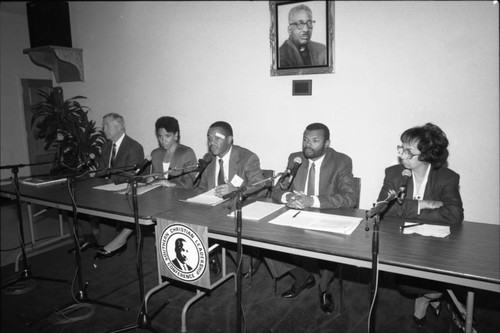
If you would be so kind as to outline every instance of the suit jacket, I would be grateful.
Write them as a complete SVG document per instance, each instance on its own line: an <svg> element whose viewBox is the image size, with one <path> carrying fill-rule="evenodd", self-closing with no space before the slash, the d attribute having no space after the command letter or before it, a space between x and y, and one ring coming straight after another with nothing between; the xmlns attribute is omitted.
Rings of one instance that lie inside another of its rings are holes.
<svg viewBox="0 0 500 333"><path fill-rule="evenodd" d="M144 159L144 151L142 145L133 139L126 135L125 136L116 154L114 162L114 167L121 167L130 166L142 163ZM104 144L101 151L98 168L100 169L104 169L108 167L112 149L112 141L107 140ZM116 182L125 182L128 178L122 176L116 175L112 175L111 179Z"/></svg>
<svg viewBox="0 0 500 333"><path fill-rule="evenodd" d="M354 207L356 202L354 181L352 171L352 161L350 157L331 148L327 148L325 152L325 156L320 169L320 175L318 197L321 209L330 208ZM280 188L279 183L273 188L272 197L276 200L280 201L282 196L285 192L300 191L305 191L306 181L309 165L309 161L302 152L291 153L288 159L288 168L292 167L297 156L301 158L303 162L300 166L289 190L285 191Z"/></svg>
<svg viewBox="0 0 500 333"><path fill-rule="evenodd" d="M184 271L184 269L182 268L180 263L178 259L176 257L172 262L179 270ZM186 264L188 271L191 271L192 269L192 267L187 264Z"/></svg>
<svg viewBox="0 0 500 333"><path fill-rule="evenodd" d="M305 66L302 58L299 51L290 39L287 39L279 48L279 68L288 67L301 67ZM309 41L307 48L308 48L311 60L311 66L327 65L326 50L326 46L322 44L313 41Z"/></svg>
<svg viewBox="0 0 500 333"><path fill-rule="evenodd" d="M260 166L260 162L258 156L249 150L233 144L229 161L228 178L230 182L236 174L243 180L241 187L254 184L264 179ZM215 176L216 164L219 158L213 158L202 174L199 184L197 188L197 192L204 192L215 187ZM263 184L258 188L252 189L252 197L262 196L266 193L260 189L267 184Z"/></svg>
<svg viewBox="0 0 500 333"><path fill-rule="evenodd" d="M192 148L181 144L178 144L172 158L170 164L170 168L185 168L189 166L193 166L197 163L195 154ZM175 176L170 175L166 178L171 181L181 188L188 189L194 188L193 187L194 176L195 172L190 172ZM152 164L152 173L158 173L168 171L163 169L163 160L166 153L165 149L160 147L155 149L151 152Z"/></svg>
<svg viewBox="0 0 500 333"><path fill-rule="evenodd" d="M459 182L460 176L453 171L445 167L435 170L431 166L424 194L423 200L437 200L443 202L443 206L437 209L422 209L418 215L418 200L413 200L414 185L412 177L407 184L407 196L402 205L400 205L395 201L391 202L389 207L384 215L406 217L453 224L462 222L464 217L462 201L459 191ZM402 182L402 171L405 169L403 165L398 164L387 168L385 171L385 176L383 186L380 192L378 202L387 198L387 194L390 189L398 190Z"/></svg>

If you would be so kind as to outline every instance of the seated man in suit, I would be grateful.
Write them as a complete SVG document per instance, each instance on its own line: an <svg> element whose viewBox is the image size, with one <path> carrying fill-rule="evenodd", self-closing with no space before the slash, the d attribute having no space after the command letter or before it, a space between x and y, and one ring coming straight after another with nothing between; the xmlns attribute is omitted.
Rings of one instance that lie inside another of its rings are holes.
<svg viewBox="0 0 500 333"><path fill-rule="evenodd" d="M215 188L215 195L219 197L236 190L241 187L250 186L264 179L258 156L254 153L247 149L233 144L233 130L229 123L222 121L217 121L209 127L207 135L207 142L210 153L215 156L207 166L201 176L196 192L201 193ZM249 194L253 197L260 197L265 195L263 188L267 185L264 183L253 189L248 189ZM242 261L242 274L248 276L248 268L250 265L245 266Z"/></svg>
<svg viewBox="0 0 500 333"><path fill-rule="evenodd" d="M142 165L144 158L144 151L142 145L127 135L126 134L125 121L123 117L116 113L109 113L104 116L102 125L106 140L102 148L101 155L99 161L99 170L107 168L113 168L128 167L134 170L133 165ZM105 246L97 249L95 259L104 259L112 256L125 250L127 237L121 234L127 234L130 227L133 231L134 226L132 225L129 227L125 227L119 235ZM118 174L113 175L109 177L115 182L125 182L129 179Z"/></svg>
<svg viewBox="0 0 500 333"><path fill-rule="evenodd" d="M330 133L328 127L320 123L314 123L307 126L303 134L302 151L290 154L287 167L292 168L293 164L300 158L301 162L295 178L291 184L286 178L279 182L273 190L273 199L287 204L287 206L296 209L316 208L321 209L328 209L355 206L355 192L351 158L344 154L336 151L330 147ZM304 289L313 287L315 283L314 276L301 266L305 266L308 262L306 258L298 257L291 258L298 266L287 263L266 258L267 264L273 267L275 272L279 272L279 276L288 273L294 277L295 283L281 296L285 298L293 298L299 295ZM333 313L334 305L333 298L329 290L329 286L334 276L332 264L328 262L319 261L320 275L319 293L321 309L326 313Z"/></svg>
<svg viewBox="0 0 500 333"><path fill-rule="evenodd" d="M125 121L123 117L116 113L110 113L103 116L102 129L106 140L102 147L100 156L96 160L98 172L91 176L110 178L114 182L125 182L128 178L121 176L117 173L116 176L110 169L128 166L132 170L134 165L138 165L142 163L144 159L144 153L142 145L125 134ZM90 220L91 231L83 236L84 240L80 245L80 250L84 251L90 248L99 248L98 241L100 231L99 224L100 218L93 216L80 215L83 219ZM108 244L106 247L107 253L117 253L114 248L108 248ZM69 252L73 253L76 249L72 248ZM109 176L106 171L98 171L109 170ZM121 246L116 246L122 248Z"/></svg>

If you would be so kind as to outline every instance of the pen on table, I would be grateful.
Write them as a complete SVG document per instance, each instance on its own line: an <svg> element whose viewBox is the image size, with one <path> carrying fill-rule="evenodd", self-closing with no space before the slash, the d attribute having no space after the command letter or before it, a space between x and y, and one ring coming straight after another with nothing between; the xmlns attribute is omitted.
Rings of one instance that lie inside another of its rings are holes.
<svg viewBox="0 0 500 333"><path fill-rule="evenodd" d="M418 223L414 224L405 226L400 226L401 231L402 230L404 229L413 227L422 225L425 223Z"/></svg>
<svg viewBox="0 0 500 333"><path fill-rule="evenodd" d="M293 219L294 218L299 215L301 211L298 211L297 213L293 215Z"/></svg>

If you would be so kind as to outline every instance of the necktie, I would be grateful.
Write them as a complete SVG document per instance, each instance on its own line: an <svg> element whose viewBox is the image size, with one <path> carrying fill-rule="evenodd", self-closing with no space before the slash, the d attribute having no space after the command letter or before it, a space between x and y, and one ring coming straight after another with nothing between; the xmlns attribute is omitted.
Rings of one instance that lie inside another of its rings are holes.
<svg viewBox="0 0 500 333"><path fill-rule="evenodd" d="M110 167L113 167L114 161L116 154L116 145L117 144L113 143L112 150L112 152L110 160Z"/></svg>
<svg viewBox="0 0 500 333"><path fill-rule="evenodd" d="M312 163L311 168L310 166L309 172L307 188L307 195L310 196L314 195L315 193L315 185L314 187L315 181L315 163Z"/></svg>
<svg viewBox="0 0 500 333"><path fill-rule="evenodd" d="M223 159L219 159L219 166L218 181L218 185L226 184L225 183L224 171L223 164Z"/></svg>

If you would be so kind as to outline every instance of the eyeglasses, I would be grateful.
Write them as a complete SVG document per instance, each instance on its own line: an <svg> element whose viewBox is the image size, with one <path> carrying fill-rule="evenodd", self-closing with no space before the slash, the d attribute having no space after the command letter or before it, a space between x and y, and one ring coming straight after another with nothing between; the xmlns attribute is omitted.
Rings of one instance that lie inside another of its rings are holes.
<svg viewBox="0 0 500 333"><path fill-rule="evenodd" d="M419 154L413 154L407 147L406 150L403 146L399 145L397 147L397 152L400 158L405 159L403 158L411 159L415 156L421 155Z"/></svg>
<svg viewBox="0 0 500 333"><path fill-rule="evenodd" d="M305 22L303 21L299 21L294 23L290 23L290 25L294 25L300 30L302 30L306 24L308 28L311 29L314 27L315 21L313 20L309 20Z"/></svg>

